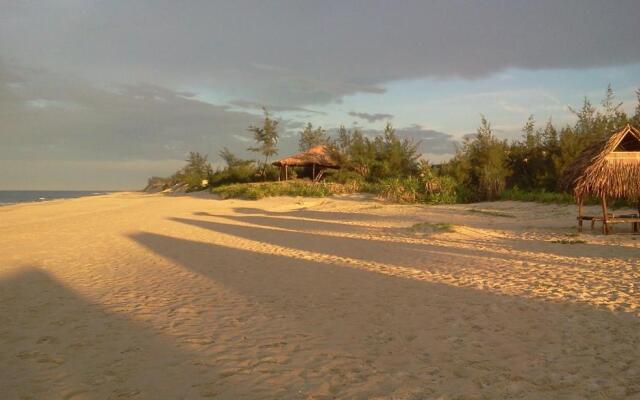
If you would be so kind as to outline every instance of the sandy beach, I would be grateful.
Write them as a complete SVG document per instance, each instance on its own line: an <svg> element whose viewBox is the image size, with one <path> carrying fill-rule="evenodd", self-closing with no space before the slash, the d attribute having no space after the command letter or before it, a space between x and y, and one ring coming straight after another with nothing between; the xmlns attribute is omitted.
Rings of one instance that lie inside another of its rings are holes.
<svg viewBox="0 0 640 400"><path fill-rule="evenodd" d="M389 205L361 195L318 199L274 198L257 201L216 200L206 196L177 196L119 193L102 196L0 207L0 391L4 399L511 399L640 399L640 237L627 234L604 236L595 231L575 237L575 207L508 202L447 206Z"/></svg>

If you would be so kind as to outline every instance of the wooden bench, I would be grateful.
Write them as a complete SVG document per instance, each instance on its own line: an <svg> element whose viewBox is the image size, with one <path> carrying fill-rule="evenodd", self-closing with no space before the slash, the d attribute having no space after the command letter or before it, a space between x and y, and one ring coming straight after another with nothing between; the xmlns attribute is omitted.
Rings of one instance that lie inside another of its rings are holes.
<svg viewBox="0 0 640 400"><path fill-rule="evenodd" d="M624 223L630 223L633 232L638 233L640 229L640 215L636 214L627 214L616 216L613 214L608 214L606 224L609 225ZM578 218L579 232L582 232L583 221L591 221L591 230L593 230L595 226L596 221L605 222L603 216L582 216Z"/></svg>

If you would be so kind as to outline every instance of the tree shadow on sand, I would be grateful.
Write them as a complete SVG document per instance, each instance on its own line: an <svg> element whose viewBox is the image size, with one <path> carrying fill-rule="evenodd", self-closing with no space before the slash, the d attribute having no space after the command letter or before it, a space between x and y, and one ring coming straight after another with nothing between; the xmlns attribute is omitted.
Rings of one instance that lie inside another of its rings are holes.
<svg viewBox="0 0 640 400"><path fill-rule="evenodd" d="M296 348L283 345L282 351L290 355L282 368L301 370L299 375L288 379L289 388L313 395L324 388L326 397L347 398L367 398L375 395L398 396L404 389L416 396L457 396L499 398L523 396L527 398L563 398L567 396L582 398L623 398L640 392L640 352L637 346L640 336L640 320L628 314L617 314L584 305L535 300L423 281L388 276L359 269L299 258L296 253L268 254L253 248L236 248L148 233L136 233L130 237L142 246L246 297L265 318L277 321L282 336L305 334L308 340ZM199 221L196 225L218 233L233 234L259 241L277 241L278 232L265 233L256 228L247 229ZM328 241L325 249L333 249Z"/></svg>
<svg viewBox="0 0 640 400"><path fill-rule="evenodd" d="M209 229L221 229L229 231L228 233L243 236L243 232L250 232L253 238L282 246L296 247L308 251L322 251L330 247L333 254L349 256L356 254L371 261L401 263L416 265L418 260L425 260L431 265L437 267L438 263L450 260L449 256L477 258L483 257L512 262L552 262L557 265L577 266L574 261L555 258L549 259L548 255L575 258L575 249L562 244L533 239L521 239L495 238L495 247L508 251L493 251L485 246L480 247L483 238L479 236L480 241L468 239L449 240L445 243L420 240L417 244L409 240L403 241L396 238L420 239L410 233L408 228L368 228L337 222L322 222L263 216L238 216L207 214L219 221L205 221L193 219L175 218L173 220ZM638 256L638 250L593 244L580 245L579 257L602 257L603 251L608 259L626 260ZM257 227L235 224L221 224L219 219L255 225ZM349 237L341 236L331 236L331 232L356 234ZM372 246L384 250L373 253L366 251ZM278 228L282 230L275 231L269 228ZM373 232L374 236L363 234ZM317 231L327 231L326 235ZM398 254L404 255L400 261Z"/></svg>
<svg viewBox="0 0 640 400"><path fill-rule="evenodd" d="M27 267L0 282L0 358L2 365L0 384L3 399L119 399L133 398L158 399L202 398L215 393L212 383L196 367L198 356L180 348L168 338L162 337L150 327L110 312L88 301L44 271L35 267Z"/></svg>
<svg viewBox="0 0 640 400"><path fill-rule="evenodd" d="M294 217L299 218L332 221L339 221L343 220L356 221L363 221L384 220L387 216L374 214L363 212L367 207L362 208L354 212L326 211L312 210L303 208L297 210L276 212L258 208L236 207L232 210L239 214L250 215L254 214L267 216ZM414 220L416 217L408 216L398 216L394 215L392 219L409 220Z"/></svg>

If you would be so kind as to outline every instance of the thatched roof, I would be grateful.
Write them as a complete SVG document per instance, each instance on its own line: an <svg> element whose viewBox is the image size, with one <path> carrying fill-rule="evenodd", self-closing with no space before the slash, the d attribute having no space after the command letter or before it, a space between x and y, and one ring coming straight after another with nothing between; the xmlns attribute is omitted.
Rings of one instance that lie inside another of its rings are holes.
<svg viewBox="0 0 640 400"><path fill-rule="evenodd" d="M335 162L331 156L327 146L321 145L313 147L306 152L302 152L273 162L272 164L278 166L311 166L314 164L322 167L331 168L339 168L339 165Z"/></svg>
<svg viewBox="0 0 640 400"><path fill-rule="evenodd" d="M608 138L589 146L567 169L563 179L566 189L570 190L576 197L593 196L599 197L606 196L612 198L640 198L640 131L628 124L624 129L613 134Z"/></svg>

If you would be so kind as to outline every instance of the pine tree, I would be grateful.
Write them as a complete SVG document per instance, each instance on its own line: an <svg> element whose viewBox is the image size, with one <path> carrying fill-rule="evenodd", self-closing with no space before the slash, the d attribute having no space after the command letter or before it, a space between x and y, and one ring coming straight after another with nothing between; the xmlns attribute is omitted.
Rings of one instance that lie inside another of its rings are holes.
<svg viewBox="0 0 640 400"><path fill-rule="evenodd" d="M328 143L329 139L325 131L322 127L318 127L314 129L312 124L308 123L305 127L300 133L299 143L299 147L300 151L306 151L313 147L320 145L324 145Z"/></svg>
<svg viewBox="0 0 640 400"><path fill-rule="evenodd" d="M637 102L634 115L631 120L631 123L635 125L636 128L640 128L640 89L637 89L635 93L636 93Z"/></svg>
<svg viewBox="0 0 640 400"><path fill-rule="evenodd" d="M269 158L270 157L278 153L277 144L279 137L277 129L279 122L271 118L267 110L263 107L264 117L262 127L254 126L249 126L248 131L252 133L257 146L248 148L248 150L258 153L264 156L264 161L262 171L262 175L266 180L266 170Z"/></svg>

